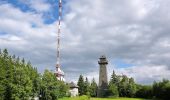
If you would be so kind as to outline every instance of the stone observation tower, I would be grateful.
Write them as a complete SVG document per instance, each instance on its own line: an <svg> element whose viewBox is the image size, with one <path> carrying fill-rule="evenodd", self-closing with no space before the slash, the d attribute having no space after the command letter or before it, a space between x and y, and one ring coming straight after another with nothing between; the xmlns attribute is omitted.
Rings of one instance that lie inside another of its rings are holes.
<svg viewBox="0 0 170 100"><path fill-rule="evenodd" d="M108 62L106 58L107 57L103 55L103 56L100 57L98 63L100 67L99 72L99 84L98 88L99 86L97 96L100 97L104 97L105 96L108 89L108 85L107 74L107 69L106 64L107 66Z"/></svg>

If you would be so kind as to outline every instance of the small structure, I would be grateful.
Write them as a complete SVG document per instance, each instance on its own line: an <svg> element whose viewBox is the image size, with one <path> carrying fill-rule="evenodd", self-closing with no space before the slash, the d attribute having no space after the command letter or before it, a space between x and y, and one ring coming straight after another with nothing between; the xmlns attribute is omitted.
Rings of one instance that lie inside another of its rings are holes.
<svg viewBox="0 0 170 100"><path fill-rule="evenodd" d="M70 91L71 97L79 96L78 95L78 86L74 83L72 82L69 84L70 88L69 93Z"/></svg>
<svg viewBox="0 0 170 100"><path fill-rule="evenodd" d="M56 67L56 69L55 74L57 79L61 81L65 81L64 74L64 72L59 68L61 67Z"/></svg>

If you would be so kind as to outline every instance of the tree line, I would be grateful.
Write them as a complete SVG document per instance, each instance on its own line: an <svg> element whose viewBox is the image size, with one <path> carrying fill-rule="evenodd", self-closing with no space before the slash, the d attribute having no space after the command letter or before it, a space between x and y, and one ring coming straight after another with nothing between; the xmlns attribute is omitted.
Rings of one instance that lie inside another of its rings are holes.
<svg viewBox="0 0 170 100"><path fill-rule="evenodd" d="M97 84L94 78L93 78L91 82L90 83L87 77L85 79L82 74L81 76L80 74L77 85L79 86L79 87L78 91L80 96L85 95L91 96L92 97L96 97L97 96L97 92L98 88Z"/></svg>
<svg viewBox="0 0 170 100"><path fill-rule="evenodd" d="M112 72L111 78L108 85L108 90L102 95L105 97L128 97L139 98L156 99L168 100L170 97L170 81L168 80L163 79L162 81L158 82L155 81L152 85L145 85L137 84L134 80L133 78L130 78L125 75L116 75L114 71ZM94 79L93 79L91 83L88 81L88 78L85 78L85 81L82 75L81 74L78 80L79 92L80 95L88 95L93 97L97 97L97 92L98 88L97 84Z"/></svg>
<svg viewBox="0 0 170 100"><path fill-rule="evenodd" d="M63 97L67 95L68 87L64 82L58 81L53 73L47 70L45 70L43 74L39 74L36 68L32 66L30 62L26 62L24 59L20 59L20 57L16 57L15 55L10 56L7 49L3 49L5 50L0 50L0 94L0 100L25 100L32 99L35 97L39 97L40 99L41 100L55 100L58 98L59 98Z"/></svg>

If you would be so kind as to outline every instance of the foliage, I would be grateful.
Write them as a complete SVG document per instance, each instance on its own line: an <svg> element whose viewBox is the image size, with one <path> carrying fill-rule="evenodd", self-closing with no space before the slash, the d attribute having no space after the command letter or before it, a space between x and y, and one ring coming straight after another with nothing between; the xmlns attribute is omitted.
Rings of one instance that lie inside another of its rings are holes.
<svg viewBox="0 0 170 100"><path fill-rule="evenodd" d="M4 49L3 52L0 53L0 68L1 72L0 75L0 87L3 87L1 88L0 89L0 93L1 97L0 98L4 100L12 100L10 99L18 100L23 99L21 100L26 100L30 97L31 97L33 93L37 93L38 92L37 90L33 92L32 92L34 84L33 85L33 80L34 80L38 77L33 77L35 76L39 76L39 75L36 70L36 69L32 67L32 66L27 63L26 63L24 59L20 60L20 58L19 57L15 58L15 55L11 56L8 53L7 49Z"/></svg>
<svg viewBox="0 0 170 100"><path fill-rule="evenodd" d="M97 88L98 90L97 84L94 78L93 77L90 87L90 96L92 97L96 97L97 95Z"/></svg>
<svg viewBox="0 0 170 100"><path fill-rule="evenodd" d="M90 84L87 77L86 78L84 84L84 93L85 95L89 95L90 97Z"/></svg>
<svg viewBox="0 0 170 100"><path fill-rule="evenodd" d="M109 92L110 94L109 95L114 97L118 97L119 95L118 87L114 84L109 84Z"/></svg>
<svg viewBox="0 0 170 100"><path fill-rule="evenodd" d="M68 89L68 87L62 82L57 80L57 79L52 72L51 72L47 70L46 69L42 77L42 83L41 81L40 92L41 90L40 95L43 96L39 99L44 100L57 100L55 99L60 98L66 96L66 92Z"/></svg>
<svg viewBox="0 0 170 100"><path fill-rule="evenodd" d="M121 75L116 75L114 71L113 72L111 76L111 78L109 84L109 91L110 91L108 95L110 96L119 97L117 96L126 97L134 97L136 90L136 85L133 78L129 78L125 75L119 76Z"/></svg>
<svg viewBox="0 0 170 100"><path fill-rule="evenodd" d="M143 85L145 86L139 85L138 84L138 89L136 93L136 97L145 98L152 98L153 96L152 90L152 86L147 85L149 86Z"/></svg>
<svg viewBox="0 0 170 100"><path fill-rule="evenodd" d="M50 72L46 70L44 73L45 74L41 77L37 71L37 69L32 66L30 62L27 63L23 58L21 61L19 57L16 58L15 55L11 56L9 54L6 48L2 52L0 49L0 69L1 73L0 74L0 100L27 100L32 97L36 97L40 95L42 93L42 89L44 94L46 95L41 95L42 98L46 97L51 98L47 100L56 100L57 97L61 97L65 96L66 92L68 89L68 87L63 82L57 81L53 73Z"/></svg>
<svg viewBox="0 0 170 100"><path fill-rule="evenodd" d="M79 93L80 96L85 94L84 87L85 89L85 86L84 79L82 75L79 76L78 84L77 84L79 87L79 91L78 89Z"/></svg>
<svg viewBox="0 0 170 100"><path fill-rule="evenodd" d="M170 98L170 94L169 96L170 92L170 81L168 80L163 79L163 81L161 82L154 82L153 87L153 93L154 97L159 98L166 100Z"/></svg>

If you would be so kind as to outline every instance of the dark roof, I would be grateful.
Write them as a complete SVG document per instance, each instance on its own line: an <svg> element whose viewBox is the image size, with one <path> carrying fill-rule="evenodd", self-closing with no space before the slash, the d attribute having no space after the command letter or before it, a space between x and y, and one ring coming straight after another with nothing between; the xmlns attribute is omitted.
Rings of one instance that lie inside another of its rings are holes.
<svg viewBox="0 0 170 100"><path fill-rule="evenodd" d="M70 88L78 88L78 87L74 82L70 82L72 83L69 83Z"/></svg>

